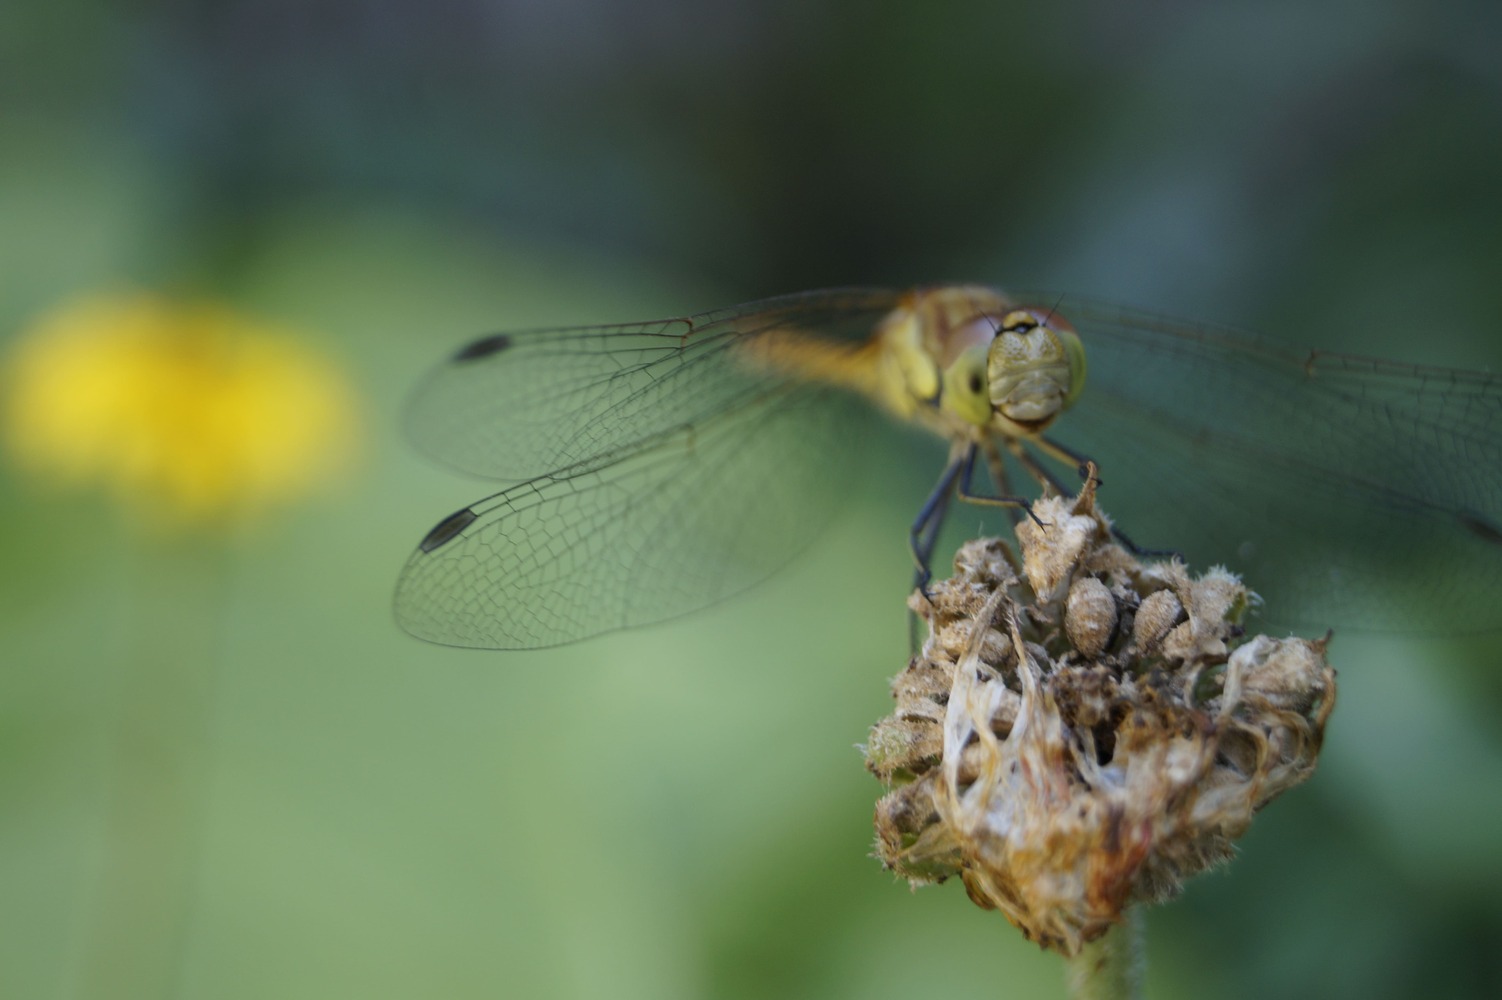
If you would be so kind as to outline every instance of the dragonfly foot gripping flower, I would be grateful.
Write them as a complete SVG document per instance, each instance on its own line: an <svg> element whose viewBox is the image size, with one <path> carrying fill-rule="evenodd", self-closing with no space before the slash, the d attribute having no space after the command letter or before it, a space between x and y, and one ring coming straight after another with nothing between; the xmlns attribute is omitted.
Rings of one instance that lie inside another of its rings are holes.
<svg viewBox="0 0 1502 1000"><path fill-rule="evenodd" d="M884 864L917 885L959 875L975 903L1001 912L1039 945L1072 956L1114 926L1132 903L1166 901L1187 877L1231 858L1237 840L1261 806L1312 774L1336 691L1323 640L1244 638L1238 619L1256 598L1232 575L1218 568L1193 577L1179 561L1143 562L1112 541L1107 519L1096 509L1093 480L1077 499L1046 498L1019 528L1020 559L1000 540L971 541L955 556L956 575L911 600L931 630L922 650L892 683L898 709L872 729L867 765L893 788L876 806L877 852Z"/></svg>

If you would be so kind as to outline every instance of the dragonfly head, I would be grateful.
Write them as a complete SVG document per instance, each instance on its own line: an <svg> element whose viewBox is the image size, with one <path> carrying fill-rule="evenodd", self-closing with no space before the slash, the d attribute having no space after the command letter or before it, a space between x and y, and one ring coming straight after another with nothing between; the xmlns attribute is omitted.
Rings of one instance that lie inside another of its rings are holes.
<svg viewBox="0 0 1502 1000"><path fill-rule="evenodd" d="M942 362L943 406L967 422L982 427L993 426L1010 436L1027 436L1043 430L1057 415L1073 403L1084 383L1085 360L1078 336L1069 323L1051 311L1019 307L1003 313L977 315L951 330Z"/></svg>
<svg viewBox="0 0 1502 1000"><path fill-rule="evenodd" d="M986 353L986 384L992 417L1002 431L1015 436L1025 436L1042 431L1060 413L1074 403L1083 387L1086 369L1083 347L1073 327L1054 311L1035 308L1017 308L998 318L986 317L995 330Z"/></svg>

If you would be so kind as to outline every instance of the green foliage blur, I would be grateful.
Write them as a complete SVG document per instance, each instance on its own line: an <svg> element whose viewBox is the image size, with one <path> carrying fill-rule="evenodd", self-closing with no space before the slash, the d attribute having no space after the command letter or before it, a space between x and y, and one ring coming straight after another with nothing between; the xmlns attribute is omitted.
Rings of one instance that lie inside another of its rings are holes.
<svg viewBox="0 0 1502 1000"><path fill-rule="evenodd" d="M105 498L55 494L0 467L0 995L74 997L89 979L123 704L146 701L125 662L143 653L192 674L200 713L183 898L166 995L181 997L1062 997L1061 967L951 885L911 894L868 858L876 785L853 748L890 705L885 682L906 662L906 527L942 457L942 447L894 433L837 525L812 553L748 596L679 622L537 654L471 653L423 645L396 630L387 605L397 569L431 523L486 491L421 461L401 440L400 401L422 371L472 335L496 329L670 316L806 287L960 280L1067 291L1258 329L1300 344L1476 368L1502 365L1502 8L1480 3L978 3L522 0L227 0L206 5L23 0L0 11L0 344L67 295L122 286L213 297L301 329L340 363L365 400L364 462L333 498L311 499L216 553L164 553L132 534ZM1152 997L1477 997L1502 995L1502 640L1340 635L1333 649L1342 689L1320 773L1258 819L1236 864L1148 917ZM1413 343L1409 318L1437 315L1448 335Z"/></svg>

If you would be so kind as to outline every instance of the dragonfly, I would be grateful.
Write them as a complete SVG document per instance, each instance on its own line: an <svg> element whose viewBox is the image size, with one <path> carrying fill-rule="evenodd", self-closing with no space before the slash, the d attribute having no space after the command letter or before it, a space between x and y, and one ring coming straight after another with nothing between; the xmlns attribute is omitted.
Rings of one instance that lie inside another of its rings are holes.
<svg viewBox="0 0 1502 1000"><path fill-rule="evenodd" d="M912 289L846 288L797 293L681 318L605 326L554 328L488 335L459 349L421 382L408 405L407 430L417 449L458 472L502 483L494 493L441 519L420 541L401 572L393 601L397 620L410 634L439 644L498 649L542 648L673 618L739 593L786 564L849 504L874 466L862 446L878 412L925 429L950 449L908 535L923 584L944 518L955 498L1028 510L1011 479L1062 492L1087 461L1099 468L1107 503L1139 542L1243 573L1273 622L1438 633L1502 629L1502 376L1295 348L1230 329L1182 322L1086 299L1012 296L986 286L942 285Z"/></svg>

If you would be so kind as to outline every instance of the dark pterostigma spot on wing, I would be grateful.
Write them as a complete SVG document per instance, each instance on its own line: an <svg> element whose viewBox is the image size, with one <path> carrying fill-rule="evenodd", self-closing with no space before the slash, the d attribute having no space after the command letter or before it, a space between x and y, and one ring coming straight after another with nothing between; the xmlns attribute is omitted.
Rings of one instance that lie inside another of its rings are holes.
<svg viewBox="0 0 1502 1000"><path fill-rule="evenodd" d="M452 540L477 519L477 515L471 508L464 508L446 517L430 530L420 543L419 548L423 553L430 553Z"/></svg>
<svg viewBox="0 0 1502 1000"><path fill-rule="evenodd" d="M457 362L464 362L477 360L485 358L511 347L512 339L510 335L502 333L487 336L472 342L458 350L453 356L453 360Z"/></svg>
<svg viewBox="0 0 1502 1000"><path fill-rule="evenodd" d="M1502 545L1502 529L1489 520L1477 514L1465 511L1461 511L1455 514L1465 528L1484 541L1496 545Z"/></svg>

